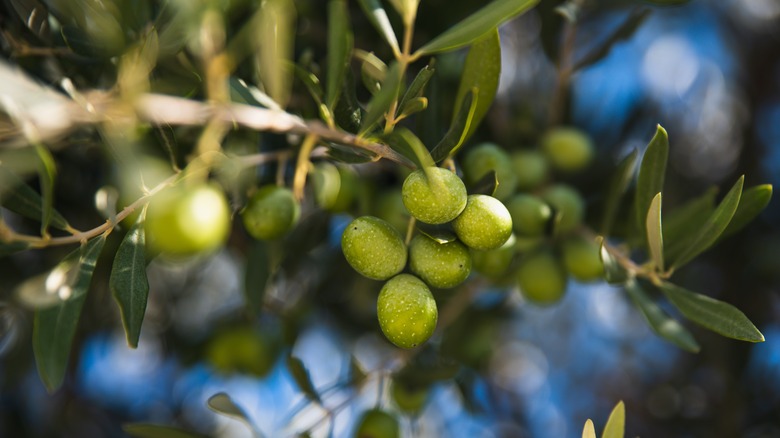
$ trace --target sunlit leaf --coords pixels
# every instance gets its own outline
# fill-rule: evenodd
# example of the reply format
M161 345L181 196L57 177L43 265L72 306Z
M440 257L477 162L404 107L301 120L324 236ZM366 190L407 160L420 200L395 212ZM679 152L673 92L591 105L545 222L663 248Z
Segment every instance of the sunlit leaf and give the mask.
M270 257L267 244L261 241L257 241L252 246L246 260L244 282L244 293L246 301L246 305L252 314L259 314L263 309L265 293L269 279L271 275Z
M390 66L387 71L384 83L382 85L381 90L369 101L367 112L363 118L361 124L360 134L364 134L370 132L382 118L396 100L398 96L402 80L400 67L398 63L394 62Z
M381 34L395 52L400 52L397 39L386 12L382 7L379 0L358 0L358 2L363 9L367 17L372 24Z
M674 267L679 267L684 265L706 250L713 244L714 244L726 228L734 215L740 201L744 180L744 176L742 176L727 194L700 230L697 232L696 237L689 247L674 262Z
M78 272L72 285L68 286L70 290L67 299L61 291L63 300L56 305L35 312L33 331L33 348L39 374L46 388L52 392L60 387L64 378L72 343L80 315L87 293L98 257L106 241L106 235L101 235L84 244L79 250Z
M322 403L320 397L312 382L308 371L301 360L293 356L289 356L287 359L287 367L299 388L309 399L318 403Z
M649 251L654 264L659 271L664 271L662 220L661 216L662 202L662 194L659 192L653 199L648 210L646 219L647 241Z
M638 157L638 149L633 149L631 153L621 160L611 178L607 192L601 226L601 234L608 235L611 230L617 214L619 205L622 197L628 188L633 176Z
M386 76L387 70L386 64L372 53L360 50L356 50L356 57L362 60L361 69L361 77L364 85L372 95L378 93L381 89L381 85L384 81Z
M625 284L630 278L629 272L623 267L607 249L603 241L602 240L600 247L600 258L604 266L605 278L608 283L613 284Z
M128 345L133 348L137 347L146 308L149 289L149 285L146 272L145 241L145 233L144 228L146 209L144 208L135 223L126 235L119 247L114 259L109 284L113 296L119 307Z
M658 193L663 191L664 182L669 150L668 136L664 128L658 124L656 134L650 142L646 150L640 166L637 183L635 201L636 215L640 223L640 235L646 235L646 229L645 220L651 201Z
M431 154L435 162L438 163L453 155L462 147L473 124L478 105L478 90L472 89L464 98L458 111L448 131L438 144L432 149Z
M626 17L622 24L593 49L576 62L573 70L576 71L582 68L596 63L606 57L617 43L629 39L650 14L650 9L635 9Z
M279 105L269 96L254 86L251 86L241 79L231 77L229 81L230 87L231 101L256 106L274 109L280 109Z
M653 301L636 281L629 281L624 288L634 304L641 312L645 319L656 334L670 342L687 351L697 353L700 349L700 347L690 332L677 321L671 317Z
M398 127L391 133L381 137L391 148L412 161L419 168L425 169L435 165L430 153L418 137L405 127Z
M418 221L416 225L417 231L440 244L448 243L457 240L457 236L452 231L440 226L422 223Z
M419 49L415 54L424 55L453 50L471 43L502 23L519 15L536 5L539 0L495 0L429 42Z
M281 107L285 107L290 98L292 78L288 73L286 67L292 60L296 27L296 10L293 0L267 0L262 3L259 28L257 32L258 59L257 64L261 78L267 92Z
M625 428L625 409L624 404L621 400L613 409L608 419L602 434L602 438L624 438Z
M330 0L328 10L328 52L327 65L326 104L332 111L340 95L351 56L353 45L353 37L346 0Z
M154 424L140 423L132 423L122 425L122 429L130 436L140 438L208 438L208 436L185 430L181 428Z
M470 125L464 136L464 142L472 135L481 122L494 100L498 87L501 70L501 51L499 34L497 28L493 28L487 34L475 41L470 48L466 58L456 99L455 110L453 114L453 121L457 118L460 107L466 105L466 97L473 89L477 88L476 108Z
M582 438L597 438L597 437L594 426L592 420L588 419L585 424L583 429Z
M744 190L740 199L738 207L726 229L723 233L720 238L724 238L738 232L754 219L764 210L771 200L773 188L771 184L766 184L748 188Z
M416 113L423 111L427 108L428 104L428 99L424 97L418 97L407 101L400 107L396 117L399 119L402 119L410 116Z
M431 80L435 71L434 65L436 60L431 60L428 65L422 68L415 77L415 78L409 86L400 100L398 114L400 114L409 101L421 98L429 81Z
M674 264L675 260L689 247L711 215L715 209L715 198L718 191L716 187L712 187L702 195L673 210L663 218L663 234L665 239L664 254L667 264Z
M12 172L0 166L0 200L0 205L12 211L25 217L39 222L42 220L43 212L42 207L43 201L40 195ZM57 211L52 208L51 213L50 225L62 230L66 230L70 227L66 219Z
M39 159L39 175L42 199L41 235L47 235L49 225L52 219L53 213L54 182L56 175L56 166L53 157L49 151L41 145L36 145L35 149Z
M729 304L707 296L692 292L670 283L664 283L660 288L672 304L688 319L708 329L727 337L739 340L753 342L764 342L764 337L751 321L740 310Z

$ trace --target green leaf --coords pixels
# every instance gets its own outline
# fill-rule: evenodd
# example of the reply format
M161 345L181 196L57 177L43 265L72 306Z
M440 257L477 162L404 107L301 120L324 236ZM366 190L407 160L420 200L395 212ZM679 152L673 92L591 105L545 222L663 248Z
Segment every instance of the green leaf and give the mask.
M620 285L625 284L631 277L629 273L615 258L607 249L602 238L600 245L600 258L604 266L605 278L609 284Z
M431 60L428 64L419 71L415 78L409 86L400 101L397 114L401 114L401 113L408 102L423 97L423 95L425 88L435 72L434 63L435 65L435 60Z
M64 378L71 346L81 311L98 257L106 241L106 235L101 235L84 244L78 251L79 256L78 269L74 282L70 286L70 296L56 305L35 312L33 331L33 348L39 374L48 391L52 392L60 387Z
M56 167L53 156L46 148L41 145L36 145L35 149L39 159L39 170L38 170L40 182L42 199L41 233L42 237L48 235L48 229L52 219L53 213L54 182L56 175Z
M493 196L498 187L500 183L498 179L497 174L495 170L490 170L482 177L476 182L468 187L468 194L482 194L490 196Z
M384 81L386 76L387 70L386 64L372 53L359 50L355 50L355 56L362 60L361 67L361 77L364 85L373 96L381 90L381 85Z
M695 353L699 351L700 347L689 331L660 308L646 293L636 281L629 281L626 285L625 290L634 304L641 312L652 329L656 334L670 342L687 351Z
M453 114L453 121L457 118L461 106L465 106L465 98L475 87L478 91L476 101L476 108L470 125L464 136L464 141L471 137L494 101L498 87L501 70L501 49L498 28L494 28L485 35L474 42L468 52L460 82Z
M688 319L710 330L729 338L751 342L764 342L765 338L749 319L738 309L729 304L704 295L692 292L670 283L663 283L661 289L672 304Z
M684 265L693 259L714 244L726 228L734 215L740 201L745 176L741 176L729 192L724 198L700 230L691 244L675 261L673 267L679 267Z
M25 250L29 248L29 244L24 242L14 242L10 243L0 242L0 257L6 256Z
M715 209L715 197L718 191L716 187L712 187L702 195L674 210L663 219L663 234L665 238L664 254L667 264L673 265L675 261L692 243Z
M331 0L328 9L328 47L326 97L326 103L331 112L334 108L344 82L346 71L349 65L353 44L353 37L346 0Z
M404 127L396 127L395 131L381 137L391 148L412 161L417 167L423 169L431 167L435 165L430 153L420 140L408 129Z
M302 361L300 359L290 355L287 359L287 366L296 383L303 393L311 400L321 404L321 399L311 380L310 376Z
M10 5L16 13L20 19L27 27L31 31L39 38L46 43L50 44L49 12L47 7L41 0L10 0Z
M244 292L246 301L246 305L252 314L256 315L261 313L263 309L265 294L268 282L271 276L271 261L268 249L267 244L261 241L257 241L253 245L246 259L244 283Z
M262 3L259 28L256 35L258 48L258 60L257 64L264 88L267 92L280 107L285 107L290 98L292 78L286 70L286 66L291 62L293 53L296 28L296 10L293 0L267 0Z
M354 75L350 69L346 69L345 82L342 88L342 96L338 99L334 109L333 116L338 126L351 133L357 133L360 127L363 113L356 96L356 87Z
M365 14L371 23L380 33L396 53L400 53L400 49L398 43L397 38L390 22L386 12L382 7L379 0L358 0L358 2L364 11Z
M448 51L467 45L501 24L525 12L537 4L539 0L495 0L432 40L419 49L415 55L419 56Z
M448 157L453 155L462 147L473 124L478 105L478 90L472 89L465 97L448 131L438 144L431 150L431 155L436 163L442 162Z
M582 438L597 438L594 425L592 421L593 420L588 419L585 424L583 429Z
M348 164L358 164L372 162L377 160L378 156L370 152L363 149L358 149L353 147L345 146L333 143L328 143L328 157L333 160Z
M650 14L650 10L644 8L633 10L618 28L614 31L592 50L575 63L573 71L577 71L589 65L594 64L603 59L609 54L614 45L622 41L630 38Z
M319 78L314 74L296 64L290 64L296 77L301 81L313 99L319 104L321 104L324 94Z
M648 145L641 163L637 182L635 202L636 215L640 223L639 227L640 231L640 235L646 235L646 232L644 220L647 216L648 209L652 200L656 194L663 191L664 182L669 150L668 136L664 128L658 125L657 130L655 135Z
M399 120L410 116L416 113L423 111L427 108L428 104L428 99L424 97L418 97L407 101L401 106L400 106L396 116Z
M760 214L770 202L772 196L773 188L771 184L766 184L749 188L743 191L738 207L731 221L721 236L721 239L731 235L739 231L743 228Z
M631 153L621 160L610 180L609 186L607 190L606 200L602 219L601 230L601 235L608 235L611 230L615 220L620 202L623 195L626 191L632 179L638 158L638 150L634 149Z
M128 435L139 438L208 438L208 436L193 432L188 431L184 429L176 427L143 423L130 423L122 425L122 428Z
M415 228L419 232L440 244L448 243L457 240L457 237L451 230L441 226L428 224L418 221Z
M647 242L652 261L658 271L663 272L664 268L662 222L661 209L662 211L662 194L659 192L651 202L646 219L647 238Z
M402 73L398 62L393 62L387 71L386 77L381 89L369 102L367 112L363 118L361 124L360 135L370 132L382 118L396 100L399 93L402 77Z
M263 436L256 428L254 424L243 409L235 403L229 395L223 392L220 392L210 397L207 402L209 409L220 414L236 419L246 424L256 437Z
M149 289L149 285L146 270L145 243L145 235L144 226L146 214L146 208L144 208L135 223L124 238L118 249L114 259L109 284L113 296L119 307L128 345L133 348L137 347L146 308Z
M613 409L608 419L602 434L602 438L623 438L625 430L625 409L624 404L621 400Z
M38 221L42 221L43 211L42 209L43 201L40 195L11 171L0 166L0 200L0 205L10 210L27 218ZM70 226L66 219L57 211L52 208L51 213L50 225L62 230L69 230Z

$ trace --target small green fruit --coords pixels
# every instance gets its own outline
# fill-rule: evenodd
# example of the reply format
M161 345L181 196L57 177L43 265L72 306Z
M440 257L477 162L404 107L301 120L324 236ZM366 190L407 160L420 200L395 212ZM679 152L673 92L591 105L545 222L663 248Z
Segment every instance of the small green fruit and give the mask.
M341 188L341 179L338 168L333 164L329 162L321 162L316 164L310 174L311 181L314 193L315 200L320 207L327 210L331 209L336 202Z
M541 152L534 150L522 150L514 152L511 156L511 162L512 168L517 177L517 190L526 191L532 190L540 186L547 178L549 170L548 161Z
M575 229L584 219L585 209L584 201L577 190L565 184L558 184L548 188L541 196L555 211L556 215L560 215L560 218L556 225L556 231L562 233L567 233Z
M599 246L594 242L580 238L572 238L565 241L562 246L563 258L563 262L566 269L576 280L583 282L595 281L603 277L604 273L604 267L599 254L600 250Z
M427 341L433 333L436 327L438 316L436 303L427 285L421 279L409 274L400 274L389 280L381 290L377 302L377 313L380 327L385 336L395 345L402 348L414 348Z
M449 170L437 167L431 167L424 170L420 169L413 172L406 178L402 187L403 203L412 216L421 221L430 224L443 224L451 221L465 209L467 194L465 186L459 177Z
M367 411L363 414L358 423L355 434L355 438L396 438L400 437L400 430L399 423L396 417L382 410L376 408Z
M391 388L391 395L395 403L401 411L412 414L417 414L423 409L428 399L429 391L426 387L411 386L397 381L394 381Z
M542 251L528 256L519 267L518 272L518 281L521 291L526 298L533 302L543 305L547 305L552 304L560 300L566 291L566 273L561 265L554 255L547 251Z
M354 202L358 192L358 179L355 171L348 167L342 166L337 166L340 178L340 188L337 196L334 202L328 210L332 212L345 212L349 210Z
M259 376L267 374L273 366L275 359L271 346L268 341L256 331L248 327L234 327L218 333L214 338L210 340L207 347L206 356L211 364L219 371L224 373L245 372Z
M190 187L184 183L160 192L153 198L148 207L145 227L150 246L164 254L176 256L189 256L200 253L213 251L224 243L230 233L230 209L223 191L214 185L204 184Z
M411 242L409 248L409 258L411 270L432 287L441 288L452 288L463 282L470 274L472 262L468 249L461 243L457 241L453 241L445 243L440 243L422 234L418 234Z
M377 280L385 280L400 272L406 264L407 258L407 249L399 232L384 220L370 216L363 216L353 220L345 229L341 239L342 250L347 261L355 270L366 277Z
M495 280L499 279L506 274L514 256L516 239L514 233L502 246L496 249L484 251L476 250L471 250L472 259L474 270L488 278Z
M583 132L575 128L567 127L560 127L551 130L546 133L541 140L542 149L554 168L563 172L575 172L583 169L591 162L594 152L593 145L589 137Z
M488 250L500 247L508 240L512 232L512 217L503 203L495 198L485 195L476 194L468 196L466 208L453 222L453 227L459 239L471 248L481 250Z
M266 185L255 192L241 213L244 225L248 233L256 239L267 240L281 237L293 228L300 216L300 207L291 190L273 185Z
M527 194L518 194L509 200L507 207L511 216L514 229L520 236L527 237L537 237L543 235L552 216L552 209L543 201L539 198L535 196Z
M404 205L401 193L397 190L387 190L382 192L378 195L373 209L377 217L384 219L400 232L403 236L406 233L410 217L409 213Z
M463 162L463 171L467 181L472 185L477 182L490 171L495 171L499 184L494 194L497 199L505 199L513 194L517 185L517 175L513 170L509 154L502 149L498 145L491 143L483 143L473 148L467 153Z

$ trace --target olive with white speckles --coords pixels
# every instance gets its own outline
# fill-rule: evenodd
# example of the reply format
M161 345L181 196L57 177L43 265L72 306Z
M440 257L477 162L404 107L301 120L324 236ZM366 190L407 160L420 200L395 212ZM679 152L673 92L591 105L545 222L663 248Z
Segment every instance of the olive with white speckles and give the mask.
M487 195L476 194L468 196L466 208L453 222L453 227L459 239L471 248L481 250L488 250L501 247L509 238L512 233L512 219L510 213L501 201Z
M389 280L381 290L377 302L377 314L380 327L387 339L397 346L403 348L414 348L428 340L435 330L438 318L438 312L435 300L428 286L421 279L409 274L400 274Z
M403 203L412 216L421 221L430 224L443 224L451 221L461 213L465 207L467 195L465 185L457 175L449 170L437 167L431 167L424 170L420 169L413 172L406 178L402 187L402 193Z
M440 243L425 235L419 234L409 244L409 258L411 270L432 287L441 288L452 288L463 282L470 275L472 261L467 247L457 240L444 243Z
M357 272L371 279L384 280L389 278L403 270L407 260L407 249L400 234L392 225L381 219L370 216L362 216L354 220L346 227L341 240L342 250L347 261Z

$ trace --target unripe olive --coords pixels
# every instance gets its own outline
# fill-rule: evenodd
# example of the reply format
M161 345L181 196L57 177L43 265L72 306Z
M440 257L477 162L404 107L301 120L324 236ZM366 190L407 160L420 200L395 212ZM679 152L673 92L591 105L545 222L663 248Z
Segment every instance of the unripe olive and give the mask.
M436 303L427 285L421 279L409 274L399 274L388 281L381 290L377 302L377 314L380 327L385 336L395 345L402 348L411 348L416 347L428 340L433 333L437 324L438 314Z
M463 211L453 222L453 227L459 239L471 248L481 250L488 250L497 248L503 245L512 234L512 219L510 213L501 201L486 195L477 194L468 196L467 206Z
M214 250L224 243L230 233L230 209L223 191L214 185L200 184L192 187L183 183L161 192L154 196L148 207L145 228L151 247L164 254L176 256L187 256Z
M419 386L412 386L396 381L394 381L391 388L391 395L395 403L399 409L407 413L416 414L422 410L426 403L428 398L429 392L428 388Z
M355 219L345 228L341 242L343 254L350 265L359 273L370 279L385 280L402 271L407 262L407 249L399 232L384 220L370 216L363 216Z
M512 218L513 228L520 236L527 237L535 237L543 235L549 222L552 217L552 209L542 200L534 195L526 194L517 194L508 201L507 207Z
M358 422L354 437L357 438L396 438L400 437L400 430L399 423L396 417L385 411L375 408L365 412Z
M263 376L269 372L275 360L271 345L258 332L247 327L236 327L221 332L208 342L206 356L209 361L218 371L226 373L235 372L247 372L259 376Z
M449 288L457 286L464 281L470 274L472 263L471 257L467 248L457 240L445 243L440 243L422 234L418 234L411 241L409 247L409 258L411 270L432 287L441 288Z
M402 194L397 190L387 190L382 192L378 195L373 209L377 217L384 219L400 232L402 235L406 233L410 217L410 215L403 203Z
M542 198L555 209L557 215L560 215L560 219L556 226L558 232L565 233L569 232L576 228L583 220L585 212L585 206L584 201L577 190L565 184L558 184L550 187L542 193Z
M514 152L511 156L511 162L512 168L517 178L517 189L523 191L533 190L541 185L547 178L549 170L548 161L541 152L534 150L523 150Z
M255 192L241 213L244 225L248 233L256 239L266 240L281 237L293 228L300 216L300 205L293 195L292 191L286 188L273 185L266 185Z
M514 246L516 242L514 234L500 247L492 250L481 251L479 250L471 250L472 259L474 270L491 279L499 279L506 273L512 261L515 251Z
M531 254L524 259L517 272L520 289L523 295L529 300L538 304L545 305L551 304L560 300L566 291L566 273L556 257L551 253L547 251L542 251L537 253Z
M340 188L337 196L333 204L328 210L332 212L344 212L349 210L357 196L358 190L358 179L356 173L351 168L342 166L337 166L340 178Z
M602 278L604 273L604 267L599 254L600 249L596 242L576 237L565 240L562 247L563 262L566 269L574 278L582 282L587 282L596 280Z
M435 167L431 167L424 170L420 169L413 172L406 178L402 187L403 203L412 216L423 222L431 224L443 224L451 221L461 213L465 207L467 194L465 186L457 175L446 169Z
M329 162L321 162L316 164L310 174L311 181L314 193L315 200L320 207L327 210L332 208L338 197L341 187L341 179L338 168L333 164Z
M559 127L550 130L542 137L541 141L542 149L553 167L558 170L565 172L574 172L585 168L590 162L594 153L593 145L588 135L578 129L570 127Z
M517 175L513 170L509 154L497 145L492 143L483 143L471 149L466 155L462 167L466 179L471 185L478 181L490 171L495 171L499 184L493 196L499 199L505 199L510 196L514 192L517 185Z

